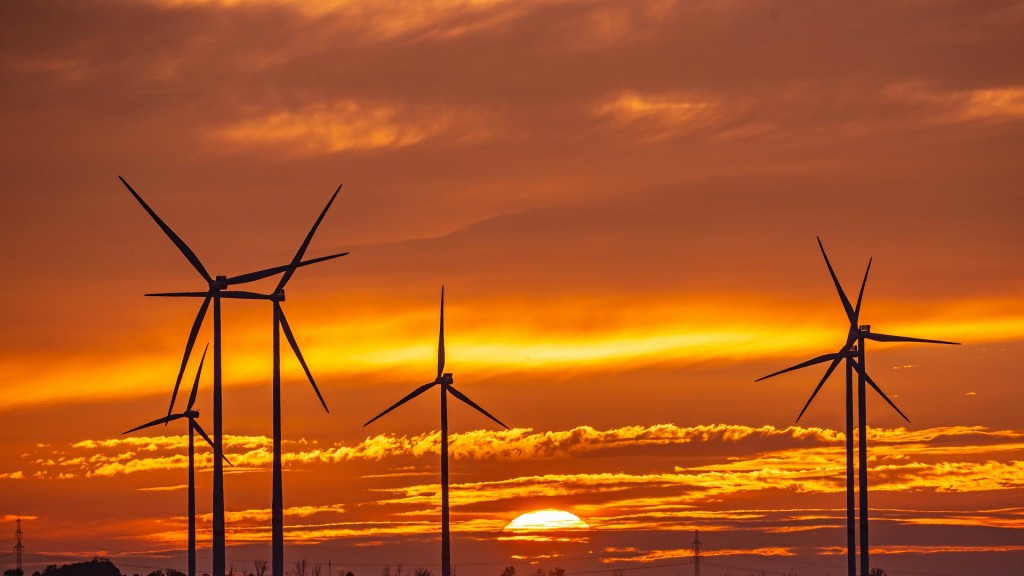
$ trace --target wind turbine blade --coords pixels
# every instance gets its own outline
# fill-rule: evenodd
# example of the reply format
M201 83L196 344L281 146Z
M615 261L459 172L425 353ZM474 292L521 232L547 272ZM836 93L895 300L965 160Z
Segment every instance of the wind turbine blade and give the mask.
M163 423L165 424L177 419L179 419L185 416L184 414L174 414L172 415L166 416L136 427L122 433L123 434L127 434L136 431Z
M206 281L212 284L213 280L197 256L177 234L157 215L141 197L125 180L123 177L119 176L120 180L155 221L158 225L177 247Z
M286 271L292 266L288 264L249 273L243 274L229 278L223 282L227 285L232 285L252 282L266 278ZM349 252L343 252L300 262L296 267L302 267L347 255Z
M190 419L190 424L197 433L209 444L211 448L215 448L212 440L211 439L195 419ZM233 465L223 452L221 454L224 461L233 467Z
M287 339L301 365L304 370L307 377L325 410L329 414L329 410L324 399L319 390L299 348L284 314L283 310L278 304L277 309L280 319L280 324Z
M442 376L445 363L444 330L444 287L442 284L440 311L440 326L439 333L438 356L438 365L436 378L439 380Z
M220 292L220 298L235 299L264 300L269 300L273 297L268 294L262 294L254 292L244 291L226 290Z
M197 396L198 387L205 358L207 352L209 347L208 343L205 348L199 365L197 370L195 379L185 411L187 412L191 410L196 400Z
M438 382L430 382L419 387L396 403L367 422L363 426L365 427L410 400L421 394L430 388L438 384Z
M905 420L909 423L909 419L879 387L871 378L860 364L855 361L853 364L858 373L863 376L870 386Z
M859 321L859 314L861 309L862 300L868 276L873 259L874 258L869 258L869 260L858 296L857 303L854 312L855 318L857 318L858 320L855 324Z
M863 334L865 338L878 341L889 342L908 342L929 343L953 345L961 345L957 342L944 341L901 336L897 336L870 332Z
M179 371L176 380L169 407L168 416L173 412L173 408L181 381L188 361L211 300L211 296L207 294L196 316L187 341Z
M857 319L855 312L849 300L845 294L831 265L819 236L818 239L817 237L818 243L827 265L829 272L840 297L845 311L851 324L852 325L856 325Z
M339 193L342 186L340 183L338 187L324 208L308 233L292 260L281 279L275 291L282 291L290 279L301 261L303 256L315 233L333 202Z
M509 427L503 423L474 402L462 393L457 390L450 384L446 384L447 389L456 397L464 402L506 429Z
M209 297L211 293L208 291L203 292L178 292L156 293L148 293L144 295L147 297Z
M842 358L843 357L836 353L835 357L817 386L805 405L798 416L796 420L798 423L809 406L828 378L834 370Z
M782 374L787 372L792 371L824 362L828 360L833 360L838 354L833 353L831 354L826 354L787 368L762 377L755 380L757 382Z

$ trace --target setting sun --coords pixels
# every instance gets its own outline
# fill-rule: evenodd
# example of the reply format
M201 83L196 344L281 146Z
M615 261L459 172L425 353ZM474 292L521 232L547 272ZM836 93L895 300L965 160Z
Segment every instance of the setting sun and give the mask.
M555 509L543 509L522 514L510 522L504 529L505 531L518 532L529 532L534 531L590 529L589 525L577 516L569 512Z

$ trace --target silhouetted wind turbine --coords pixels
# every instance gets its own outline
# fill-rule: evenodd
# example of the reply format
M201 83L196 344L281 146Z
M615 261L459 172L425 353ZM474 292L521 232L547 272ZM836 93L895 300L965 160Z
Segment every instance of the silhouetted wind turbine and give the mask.
M338 194L337 190L327 204L311 228L273 292L268 298L273 304L273 475L272 516L272 576L284 576L283 487L282 457L281 446L282 437L281 424L281 380L280 357L280 336L283 332L323 407L329 414L329 410L294 337L283 311L282 304L285 298L284 288L301 262L305 252L318 227Z
M449 498L448 483L448 437L447 394L451 393L455 397L478 411L506 429L506 425L453 387L453 373L444 373L445 358L444 337L444 288L442 285L441 298L437 372L435 380L421 386L393 405L364 424L364 427L436 385L441 387L441 479L442 501L442 532L441 547L442 565L441 576L452 576L451 570Z
M126 434L182 418L187 418L189 423L188 448L188 576L196 576L196 547L195 472L194 453L195 455L194 436L196 432L214 449L214 443L198 423L199 412L193 409L196 398L202 369L208 346L204 350L186 408L182 413L169 415L152 421L124 432ZM222 458L230 465L229 461L221 454Z
M213 576L225 576L226 567L222 452L222 410L221 327L220 300L226 298L266 300L268 295L251 292L229 290L230 286L252 282L286 272L296 268L339 257L345 253L327 256L231 277L221 276L211 277L193 250L171 229L124 179L118 176L124 185L207 283L207 291L147 294L147 296L202 297L203 301L196 316L187 341L167 415L171 414L182 376L211 301L213 305L214 325L214 339L213 360L214 370L213 409L213 447L215 452L213 482Z
M888 397L866 372L864 348L865 339L887 342L913 342L958 345L954 342L890 335L870 332L870 325L859 325L859 315L865 287L872 260L870 258L859 292L856 306L851 305L832 267L819 237L818 243L850 324L846 341L836 353L825 354L757 379L759 381L809 366L829 362L828 368L798 416L798 422L841 359L847 362L846 419L848 572L850 576L856 576L854 521L853 450L853 394L852 375L855 370L858 375L859 476L861 557L861 573L865 575L869 572L866 419L866 394L865 383L869 384L895 411L909 423L908 418Z

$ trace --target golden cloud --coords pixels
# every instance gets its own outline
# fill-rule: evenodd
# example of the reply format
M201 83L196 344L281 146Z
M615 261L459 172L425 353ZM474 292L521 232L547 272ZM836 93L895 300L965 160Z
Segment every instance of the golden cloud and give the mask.
M281 146L298 155L332 153L350 150L369 150L383 148L401 148L413 145L453 127L455 114L439 109L419 110L400 104L370 103L353 100L343 100L334 103L309 106L299 110L277 111L229 125L214 132L213 137L238 145L274 145Z
M633 562L646 563L669 559L688 558L693 556L693 548L640 550L632 547L622 548L609 547L604 549L605 554L601 558L601 563L626 562ZM796 554L792 548L782 547L762 547L747 549L719 549L702 551L702 555L707 557L716 556L751 555L762 556L795 556Z
M151 0L156 4L170 8L194 6L235 9L276 7L290 9L311 18L334 16L343 22L359 22L358 35L377 40L385 40L406 36L451 38L494 28L521 16L535 3L525 1L497 0L401 0L383 3L370 0L320 0L313 2L298 0Z
M990 89L980 89L961 91L943 91L918 83L893 84L886 89L886 94L893 99L919 104L924 104L932 110L935 117L939 122L960 122L984 120L998 122L1016 121L1024 117L1024 87L1012 86Z
M1017 87L1003 89L973 90L969 94L963 115L965 119L986 119L993 118L1016 119L1024 118L1024 88Z
M719 104L685 94L643 94L627 90L614 98L596 106L594 112L597 116L611 120L618 127L639 130L642 139L647 141L658 140L675 136L685 130L710 124L717 116Z
M934 545L930 546L924 545L919 546L909 545L880 545L872 544L870 553L887 555L904 554L924 554L957 553L1009 552L1024 551L1024 545L1007 545L997 546L975 545ZM818 549L820 554L833 555L840 555L848 553L845 547L823 547Z
M697 472L691 478L697 485L704 484L701 474L717 483L721 474L735 478L737 474L768 476L800 482L816 480L824 483L815 489L843 490L837 480L846 466L843 452L834 448L845 440L843 433L829 429L793 426L784 428L717 424L683 427L671 423L646 426L627 426L605 430L583 425L569 430L536 432L525 427L506 430L477 430L449 435L449 454L452 459L509 461L563 458L567 456L634 447L716 443L735 443L737 453L746 455L693 468L676 467L674 473ZM1024 432L960 426L918 430L869 428L872 445L871 459L884 487L886 477L899 477L912 469L924 475L918 481L932 477L922 468L937 467L934 474L945 474L956 466L964 479L969 468L977 468L979 474L993 473L986 485L1008 481L1005 477L1019 466L1017 462L1001 463L956 462L950 459L1018 451L1024 449ZM86 457L69 455L34 460L40 469L54 468L97 476L186 468L187 435L175 436L137 437L79 441L71 446L76 451L95 452ZM302 441L285 441L284 464L332 463L355 460L379 461L399 457L422 457L440 454L440 432L436 431L410 436L384 434L368 437L356 445L334 444L328 448ZM225 452L238 469L267 467L272 461L271 440L263 436L228 436L224 438ZM208 450L195 455L200 466L210 466L212 455ZM788 446L782 449L764 451L763 447L768 440Z

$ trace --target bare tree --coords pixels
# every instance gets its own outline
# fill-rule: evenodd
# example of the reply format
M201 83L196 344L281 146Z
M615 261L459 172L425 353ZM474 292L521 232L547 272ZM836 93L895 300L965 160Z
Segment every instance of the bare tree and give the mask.
M295 568L293 572L294 576L306 576L307 566L307 562L304 558L294 563Z
M311 576L321 576L322 572L322 568L321 564L317 563L316 563L312 566L311 571Z
M500 576L516 576L516 570L514 566L510 565L510 566L505 567L502 571Z
M424 568L418 568L413 572L413 576L434 576L432 572L428 569Z
M255 576L264 576L267 569L268 564L266 560L255 560L254 563L255 572Z
M555 567L548 571L548 576L565 576L565 572L566 572L563 568L559 567Z

